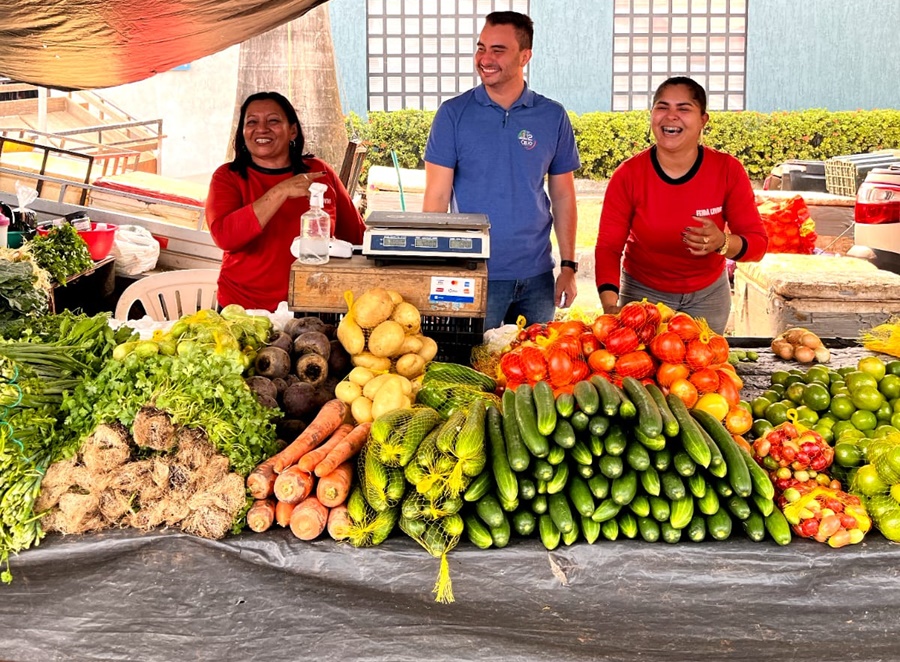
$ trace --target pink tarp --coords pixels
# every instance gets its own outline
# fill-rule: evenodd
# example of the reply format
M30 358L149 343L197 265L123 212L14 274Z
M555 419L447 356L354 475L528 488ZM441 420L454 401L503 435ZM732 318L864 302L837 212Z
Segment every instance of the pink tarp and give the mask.
M63 2L42 0L8 0L0 3L0 74L17 81L61 89L86 89L110 87L140 80L222 50L299 17L328 0L67 0Z

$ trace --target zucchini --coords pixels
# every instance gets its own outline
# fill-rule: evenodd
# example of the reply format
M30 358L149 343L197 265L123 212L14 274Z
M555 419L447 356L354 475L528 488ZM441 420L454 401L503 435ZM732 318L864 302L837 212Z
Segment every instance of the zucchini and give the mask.
M610 455L604 455L598 459L598 467L601 473L608 478L614 479L622 475L624 468L624 464L621 457Z
M519 510L512 515L511 520L512 527L516 534L523 537L531 536L534 532L537 525L537 517L531 512L527 510Z
M591 384L596 388L600 401L600 410L605 416L612 417L618 415L621 402L619 394L615 387L610 381L599 375L591 375L590 380Z
M617 518L620 532L626 537L633 540L638 534L638 526L637 519L630 511L623 511Z
M557 414L555 406L555 398L552 387L547 381L538 381L532 387L532 393L536 414L536 420L538 432L542 435L547 436L552 434L556 426L557 420Z
M576 527L572 512L568 501L565 495L561 493L558 493L548 496L548 513L561 534L571 533L572 529Z
M699 473L695 473L694 475L688 477L687 482L688 488L692 495L697 498L702 498L706 493L708 486L703 476Z
M601 414L595 414L594 416L590 417L588 425L588 430L591 434L599 437L603 437L609 429L611 424L610 418Z
M601 532L606 539L612 541L617 540L619 533L619 527L617 521L614 519L609 519L601 524Z
M681 529L673 527L670 522L667 521L660 523L661 537L664 542L671 544L679 542L681 537Z
M492 493L487 493L475 504L476 512L483 522L491 529L501 526L506 517L496 497Z
M558 445L555 444L550 447L550 450L545 460L550 464L554 466L558 465L564 461L566 457L565 449Z
M696 513L695 514L687 528L687 534L689 539L693 542L702 542L706 537L706 521L702 514Z
M668 404L665 396L657 385L651 382L644 385L647 391L657 406L663 423L662 431L665 436L672 438L678 436L680 430L680 426Z
M707 516L710 516L716 513L720 507L719 498L717 492L709 486L704 496L698 499L697 506L701 513Z
M642 432L649 437L657 437L663 433L663 420L658 407L643 384L634 377L627 376L622 379L622 387L637 408L638 425Z
M548 514L541 514L538 523L539 536L543 544L547 550L553 550L558 547L561 539L561 533Z
M678 474L673 471L666 471L661 474L661 480L662 490L666 497L672 501L683 498L688 494L681 478Z
M561 538L564 545L569 546L575 543L578 539L580 535L580 530L577 525L573 527L572 532L561 534Z
M569 419L574 414L576 401L573 395L574 394L562 392L556 395L555 406L558 416L564 419Z
M685 451L694 462L705 468L710 467L712 453L711 449L701 435L696 422L691 416L689 411L682 400L677 396L670 393L665 399L680 428L679 436Z
M534 498L531 502L531 509L534 514L538 515L542 515L547 512L548 508L548 504L546 495L540 494Z
M687 527L694 515L694 500L692 496L688 495L685 497L672 501L670 508L670 515L668 522L674 529L681 529Z
M650 516L654 519L660 522L664 521L668 521L671 513L671 509L670 502L664 498L655 496L651 496L648 500L650 508Z
M576 432L582 432L588 429L590 418L588 415L581 411L575 411L571 417L570 421Z
M628 505L631 510L638 516L643 517L648 517L651 513L650 503L648 497L645 495L641 494L634 497Z
M508 545L511 534L511 527L508 518L504 515L500 524L494 527L490 527L490 533L494 546L498 548L503 548Z
M519 497L524 500L532 500L537 494L537 488L535 482L529 478L521 475L517 476Z
M765 523L766 529L775 542L779 545L787 545L791 540L791 529L782 511L776 507L771 514L765 517Z
M593 495L587 482L582 478L578 476L572 476L569 481L567 488L569 500L574 508L578 512L584 517L590 517L593 513L595 509L595 505Z
M612 424L604 438L604 450L606 454L613 456L618 456L623 454L628 444L628 440L621 427L616 424Z
M673 466L676 472L683 477L690 477L694 475L696 471L697 465L685 451L681 450L673 454Z
M627 505L636 497L638 481L637 474L634 470L630 469L617 478L613 479L610 490L610 496L614 502L622 506Z
M650 468L651 464L650 456L645 446L635 441L628 442L624 456L626 462L634 471L642 472Z
M527 470L531 460L531 454L523 442L521 434L516 417L516 397L515 392L507 389L502 395L502 403L503 431L509 465L513 471L520 472Z
M617 516L621 510L621 506L613 501L610 497L600 502L591 517L593 521L601 523Z
M659 525L655 520L648 518L637 518L638 528L640 535L647 542L657 542L660 536L660 529Z
M658 471L652 466L650 466L640 473L640 479L641 485L647 494L653 496L658 496L661 492L661 485Z
M744 521L751 516L751 510L748 501L736 494L726 499L725 502L727 508L736 519Z
M552 433L552 439L558 446L564 449L570 449L575 445L576 439L576 434L574 428L568 420L564 419L558 419L556 426Z
M730 536L732 528L732 521L727 511L721 508L715 513L707 517L707 529L709 534L713 539L721 541L726 539Z
M764 518L759 512L752 512L747 518L742 521L742 525L747 536L754 542L761 542L765 537L766 531Z
M568 481L570 473L568 463L562 462L557 466L553 476L547 483L547 495L553 495L562 492Z
M721 451L727 467L727 478L737 496L748 497L753 492L753 487L748 466L743 453L730 434L718 420L710 414L701 410L696 410L693 414L710 436Z
M593 496L597 499L604 499L608 496L610 483L609 479L605 476L601 474L596 474L587 480L588 486Z
M652 437L645 434L640 427L634 427L634 435L637 440L651 451L658 451L666 448L666 438L662 435Z
M482 471L470 484L463 494L463 499L468 502L476 502L491 490L494 485L493 477L490 471Z
M570 456L577 464L589 466L593 464L593 456L590 450L585 443L579 440L570 448Z
M484 525L474 514L468 514L464 516L465 529L468 539L477 547L481 549L487 549L491 547L493 542L489 528Z
M618 414L621 418L626 419L636 418L638 411L636 406L624 389L614 384L613 387L617 391L620 401Z
M545 459L540 459L534 462L532 469L532 474L535 479L541 481L547 481L551 479L555 472L554 467Z
M580 464L576 463L575 468L575 473L582 477L586 479L591 478L595 473L593 466L589 465Z
M591 434L589 438L589 445L592 455L596 457L600 457L604 454L604 450L603 439L595 435Z
M583 412L588 416L592 416L600 410L600 398L596 389L589 380L583 380L576 383L573 388L573 397L579 408Z
M601 532L601 526L599 523L595 522L589 517L582 517L580 522L582 534L583 534L588 544L593 544L598 538Z
M668 469L671 463L672 455L671 450L666 448L654 452L653 459L653 467L659 471L664 471Z
M518 481L510 466L502 430L502 416L498 408L492 405L486 411L486 424L491 452L492 469L498 495L501 501L513 502L518 498Z
M532 455L537 458L545 458L549 452L549 443L546 437L539 432L537 425L535 406L532 388L527 384L521 384L515 391L515 411L517 424L524 444Z
M760 514L761 514L765 517L769 515L775 507L775 502L771 499L767 499L754 492L750 497L754 505Z

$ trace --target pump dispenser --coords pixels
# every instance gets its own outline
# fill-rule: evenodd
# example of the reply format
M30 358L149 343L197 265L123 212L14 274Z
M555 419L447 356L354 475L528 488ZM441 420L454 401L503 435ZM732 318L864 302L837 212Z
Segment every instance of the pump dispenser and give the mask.
M298 260L304 264L326 264L329 260L329 244L331 233L331 217L322 208L324 204L324 196L328 186L314 181L309 187L310 201L310 209L301 216L301 233L299 239L299 251Z

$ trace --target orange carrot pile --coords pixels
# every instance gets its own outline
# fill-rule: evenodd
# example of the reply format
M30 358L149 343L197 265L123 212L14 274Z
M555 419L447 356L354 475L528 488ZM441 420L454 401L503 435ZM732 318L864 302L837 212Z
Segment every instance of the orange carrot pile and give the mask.
M372 424L366 423L355 426L344 422L348 415L347 405L336 399L325 404L314 419L294 441L278 453L257 466L247 478L247 488L255 500L247 515L248 526L254 531L261 532L267 530L275 523L282 527L289 527L295 536L303 540L314 540L327 531L334 540L344 540L350 523L345 504L354 480L355 457L365 445Z

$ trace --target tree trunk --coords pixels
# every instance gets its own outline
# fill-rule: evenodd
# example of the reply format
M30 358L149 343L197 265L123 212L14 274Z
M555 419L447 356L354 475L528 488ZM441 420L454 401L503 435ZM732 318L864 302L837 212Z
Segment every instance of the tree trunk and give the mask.
M251 94L262 91L277 91L290 99L298 114L306 142L306 152L315 154L339 171L348 140L339 94L329 16L327 6L322 4L299 18L242 43L240 47L237 94L232 132L236 129L241 103ZM233 157L233 145L231 145L229 159Z

